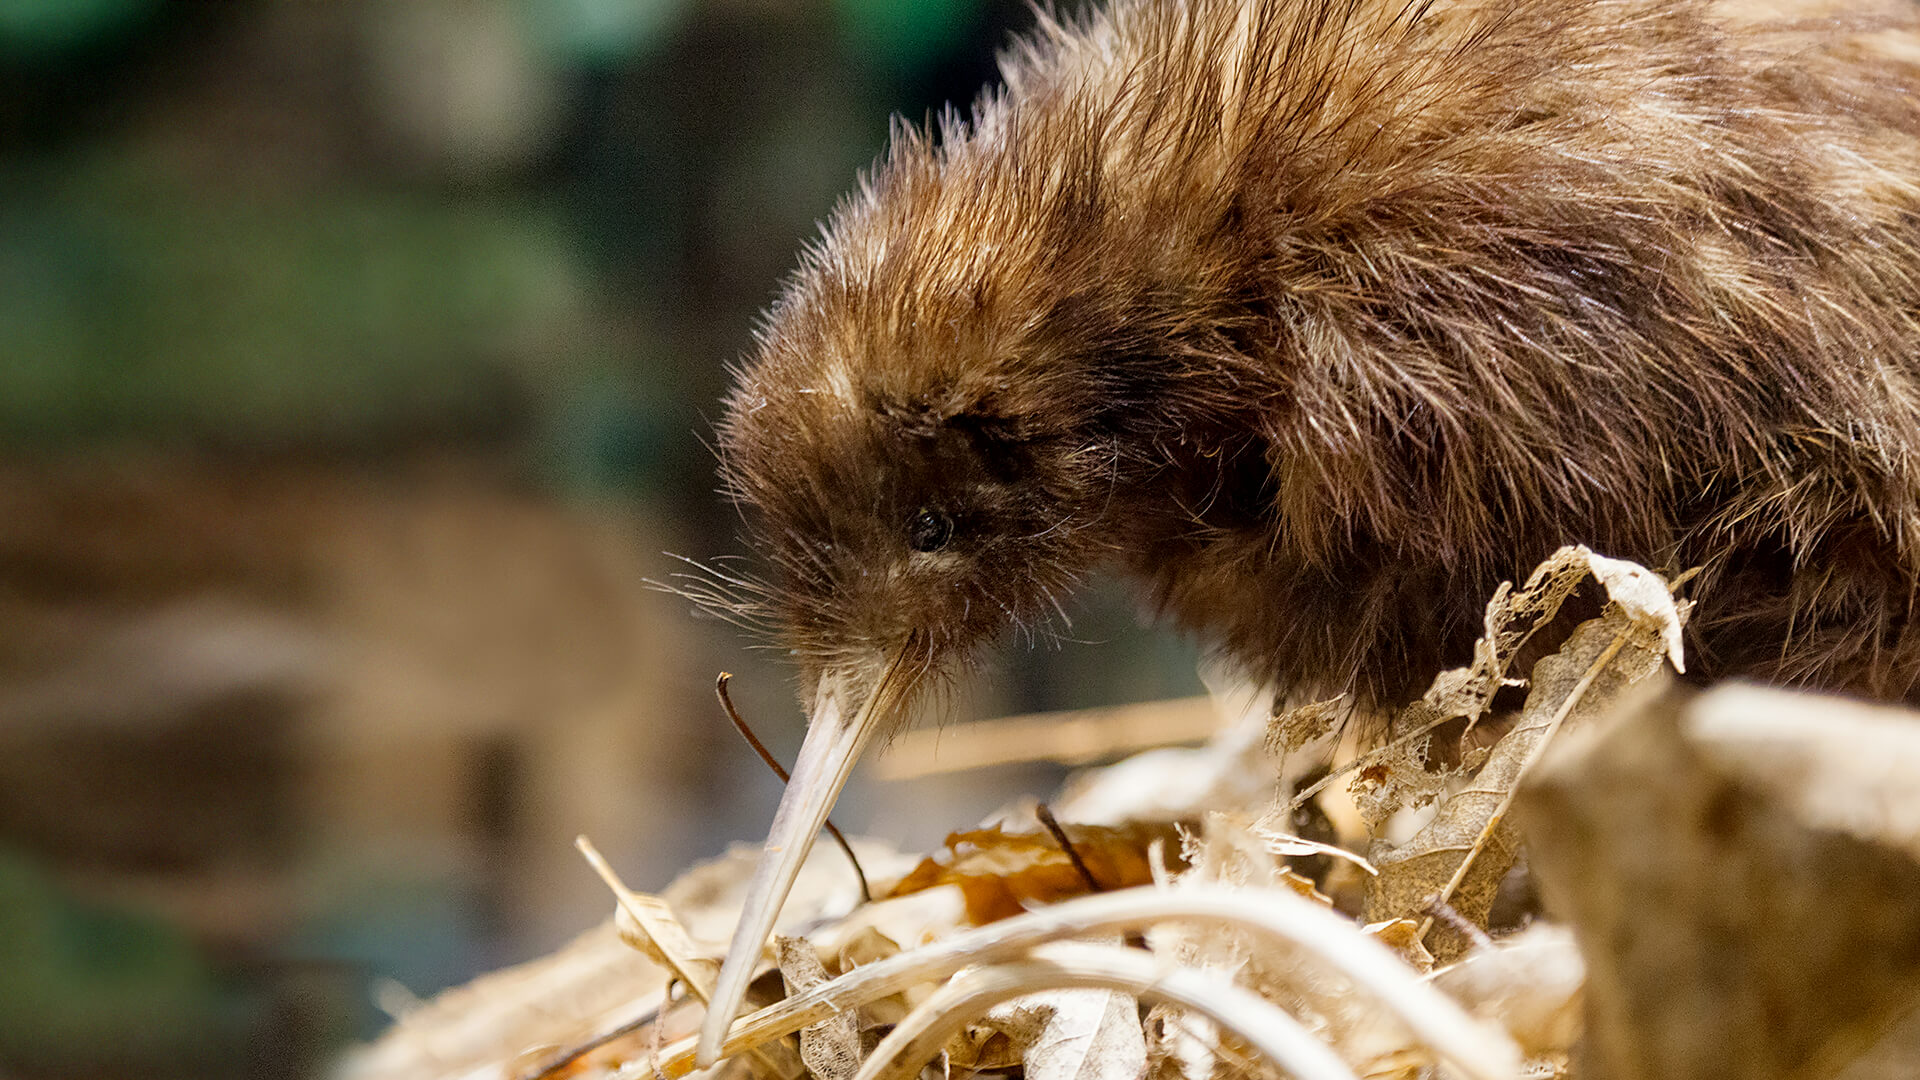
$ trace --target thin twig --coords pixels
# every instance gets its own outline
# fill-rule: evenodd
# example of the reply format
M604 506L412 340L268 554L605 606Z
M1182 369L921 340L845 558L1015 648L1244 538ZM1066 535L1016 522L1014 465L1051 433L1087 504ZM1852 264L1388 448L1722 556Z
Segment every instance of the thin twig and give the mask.
M1036 804L1035 815L1051 835L1064 852L1090 892L1100 892L1105 891L1082 858L1058 821L1045 802Z
M732 675L722 671L716 680L716 694L726 714L741 736L783 784L790 782L790 774L771 754L749 727L734 706L727 687ZM847 857L858 880L863 902L872 903L874 899L866 876L857 856L845 836L829 819L825 823L825 828Z

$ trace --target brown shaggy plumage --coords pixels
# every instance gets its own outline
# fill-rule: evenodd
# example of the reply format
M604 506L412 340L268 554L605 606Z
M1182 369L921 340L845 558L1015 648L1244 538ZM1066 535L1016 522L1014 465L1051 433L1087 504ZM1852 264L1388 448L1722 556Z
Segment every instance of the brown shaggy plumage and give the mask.
M1157 608L1282 690L1393 702L1468 654L1492 589L1569 541L1670 571L1702 565L1691 645L1694 668L1913 699L1920 684L1920 629L1913 620L1920 525L1920 30L1912 4L1709 4L1690 0L1125 0L1080 22L1044 22L1005 59L1006 87L930 134L898 129L889 155L834 215L768 318L719 429L725 477L779 577L757 597L809 671L869 669L903 641L933 670L1009 625L1045 621L1062 591L1091 568L1116 564L1145 583Z

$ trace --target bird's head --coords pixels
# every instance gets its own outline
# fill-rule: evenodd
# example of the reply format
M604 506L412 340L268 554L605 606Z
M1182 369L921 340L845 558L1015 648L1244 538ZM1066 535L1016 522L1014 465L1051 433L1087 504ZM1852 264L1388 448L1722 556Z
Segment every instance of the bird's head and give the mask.
M743 511L754 547L775 569L763 605L800 670L810 727L757 873L702 1037L701 1060L713 1060L785 894L855 759L869 742L898 728L914 696L984 642L1012 626L1036 627L1059 610L1058 595L1117 545L1115 486L1119 444L1101 404L1110 402L1089 268L1060 214L1085 213L1087 194L1055 190L1023 217L1018 207L967 205L964 168L923 155L904 165L897 159L862 201L843 209L771 313L728 401L718 440L726 486Z

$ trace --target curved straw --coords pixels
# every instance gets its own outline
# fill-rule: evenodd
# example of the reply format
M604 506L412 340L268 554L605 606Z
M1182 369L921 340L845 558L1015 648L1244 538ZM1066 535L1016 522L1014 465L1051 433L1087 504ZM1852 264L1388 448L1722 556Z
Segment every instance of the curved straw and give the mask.
M941 981L964 967L1022 959L1034 947L1064 938L1136 931L1167 922L1219 922L1315 957L1373 996L1382 1008L1402 1020L1416 1038L1473 1080L1512 1080L1522 1056L1504 1030L1475 1020L1450 999L1426 984L1385 946L1366 936L1345 918L1284 889L1233 889L1209 885L1163 890L1147 886L1076 899L953 936L862 967L738 1020L729 1031L722 1052L730 1055L915 985ZM691 1070L694 1039L680 1039L663 1050L662 1070L670 1078Z
M1129 992L1144 1000L1173 1002L1207 1015L1298 1080L1357 1080L1355 1074L1322 1042L1281 1009L1220 977L1160 962L1141 950L1105 945L1065 943L1041 947L1031 958L961 972L903 1019L865 1061L853 1080L911 1080L951 1037L986 1010L1006 1000L1048 990L1071 988L1106 988Z

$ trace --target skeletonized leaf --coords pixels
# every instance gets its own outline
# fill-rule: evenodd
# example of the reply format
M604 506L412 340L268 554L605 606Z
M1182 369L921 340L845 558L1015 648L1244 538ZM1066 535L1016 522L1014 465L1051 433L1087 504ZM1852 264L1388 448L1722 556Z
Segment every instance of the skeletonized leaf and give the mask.
M1021 998L990 1010L982 1022L1007 1036L1017 1051L1027 1080L1137 1080L1146 1070L1146 1046L1136 1001L1130 994L1108 989L1052 990Z
M1349 790L1363 822L1370 831L1376 831L1398 811L1426 806L1440 798L1459 774L1459 769L1428 769L1431 735L1424 735L1416 739L1400 740L1387 747L1369 764L1357 772Z
M1346 694L1335 698L1306 704L1275 715L1266 734L1268 752L1279 755L1296 752L1311 742L1329 735L1348 714L1350 706Z
M1366 910L1369 921L1426 916L1430 900L1436 898L1482 928L1500 881L1518 857L1518 836L1505 817L1516 785L1551 734L1565 723L1576 723L1611 710L1625 692L1658 669L1666 650L1664 627L1631 616L1617 604L1610 604L1602 616L1579 625L1559 652L1536 665L1531 693L1514 728L1501 739L1472 783L1446 800L1432 820L1405 845L1375 860L1381 872L1369 882ZM1438 959L1457 957L1469 944L1456 930L1441 925L1427 941Z
M1508 670L1536 632L1548 624L1583 580L1595 572L1596 559L1614 581L1638 583L1627 569L1634 564L1605 559L1581 545L1561 548L1534 570L1521 590L1503 582L1485 608L1482 636L1476 641L1471 665L1440 672L1422 697L1406 706L1391 724L1393 739L1295 795L1291 803L1271 817L1283 819L1346 770L1357 773L1348 787L1368 829L1373 832L1398 811L1426 806L1478 764L1464 761L1452 770L1429 769L1432 730L1461 717L1470 731L1509 682ZM1634 592L1633 607L1636 616L1655 607Z
M817 1080L848 1080L857 1072L863 1056L858 1010L847 1010L805 1027L800 1034L800 1057ZM804 938L776 935L775 942L781 972L788 994L798 993L826 982L828 976L812 945Z

